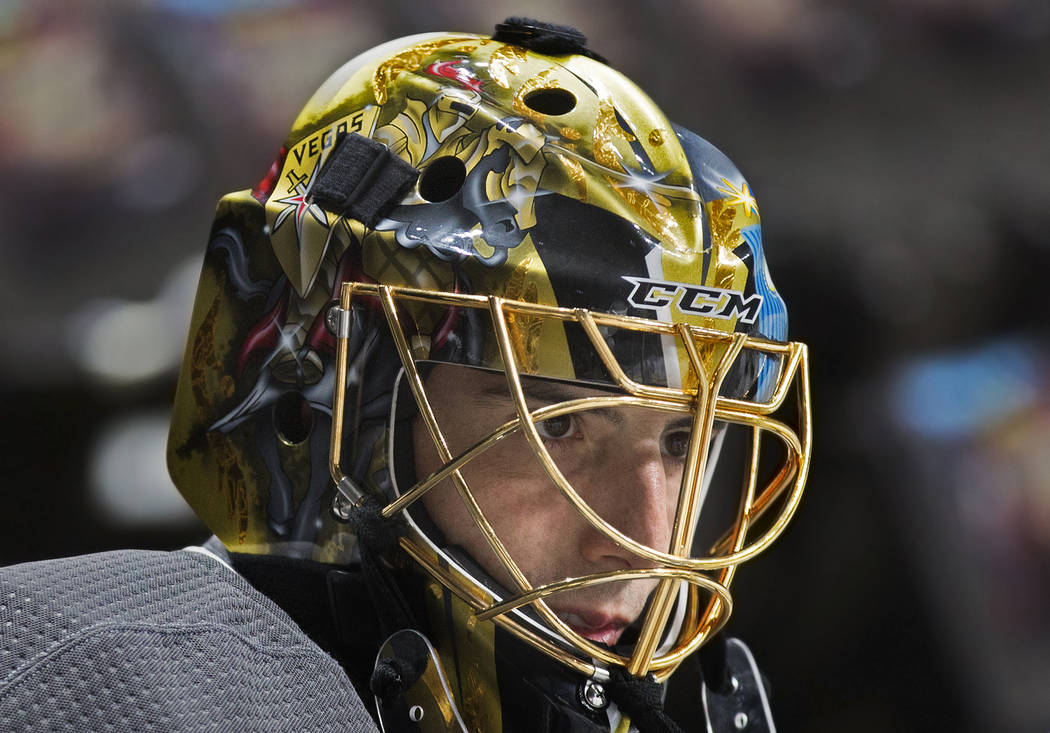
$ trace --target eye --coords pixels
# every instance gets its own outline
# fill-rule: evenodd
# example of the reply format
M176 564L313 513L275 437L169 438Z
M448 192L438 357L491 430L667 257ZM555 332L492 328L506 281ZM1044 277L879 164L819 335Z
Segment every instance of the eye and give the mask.
M575 433L575 427L571 416L567 415L546 419L536 424L537 430L541 437L547 439L560 439L570 437Z
M666 433L662 439L662 450L665 455L677 459L684 459L688 452L690 441L690 432L683 430Z

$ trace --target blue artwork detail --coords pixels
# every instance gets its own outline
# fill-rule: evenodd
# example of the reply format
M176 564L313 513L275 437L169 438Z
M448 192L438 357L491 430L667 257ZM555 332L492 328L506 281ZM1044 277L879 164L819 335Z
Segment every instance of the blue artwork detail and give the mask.
M757 331L764 338L782 342L787 341L788 316L784 301L776 290L767 267L762 244L761 227L757 225L741 228L741 234L751 251L753 271L756 292L762 296L763 306L756 321ZM768 399L776 383L779 369L779 360L761 355L756 387L756 398L760 400Z

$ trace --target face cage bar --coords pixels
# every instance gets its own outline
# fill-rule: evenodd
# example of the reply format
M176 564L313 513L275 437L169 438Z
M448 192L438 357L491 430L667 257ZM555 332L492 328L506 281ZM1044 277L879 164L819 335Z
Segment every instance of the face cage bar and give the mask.
M518 586L519 595L507 600L495 599L491 590L470 577L441 566L431 548L402 536L401 547L434 577L475 609L478 620L491 620L575 670L592 677L599 668L567 652L508 614L528 603L560 638L596 662L622 666L637 677L651 672L665 680L682 661L722 627L731 613L732 601L728 590L737 565L761 553L779 536L797 509L809 469L812 429L810 415L807 350L804 344L777 342L693 326L482 296L353 282L343 283L340 295L330 460L330 471L337 488L337 504L360 504L366 495L340 467L351 306L355 294L380 301L414 395L444 467L410 489L381 510L386 518L404 509L441 481L450 478L491 548ZM695 414L669 552L660 552L629 538L595 513L570 485L548 453L534 423L583 410L627 405ZM614 542L659 566L652 568L603 572L535 587L525 577L481 511L458 469L516 430L524 430L527 441L555 485L587 522ZM457 457L452 455L435 418L396 309L399 300L488 310L493 323L510 391L519 415ZM506 314L510 313L551 318L581 324L610 374L627 395L573 399L529 412L514 354ZM579 635L558 618L543 599L553 594L608 582L659 578L632 656L619 655ZM734 526L712 547L710 558L688 558L702 499L700 490L714 419L751 427L751 452L746 483ZM598 329L603 325L677 337L684 346L699 380L695 392L640 384L627 377ZM783 358L775 390L768 400L760 403L717 396L721 382L743 347ZM784 443L788 454L775 477L760 492L756 491L762 432L769 431ZM685 616L672 650L656 656L682 581L690 584ZM797 384L799 434L771 416L782 406L793 384ZM791 487L779 514L762 536L747 545L748 528ZM695 342L723 343L727 348L711 376L705 370ZM700 589L711 593L702 610ZM717 571L717 580L703 574Z

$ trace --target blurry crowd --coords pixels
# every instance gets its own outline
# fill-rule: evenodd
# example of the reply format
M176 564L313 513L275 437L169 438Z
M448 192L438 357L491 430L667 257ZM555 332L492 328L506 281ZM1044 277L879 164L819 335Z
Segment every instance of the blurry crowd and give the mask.
M795 523L777 546L739 576L733 632L749 640L771 681L782 731L1046 731L1050 719L1050 346L1046 298L1050 264L1050 4L1042 0L660 0L555 2L532 0L527 14L578 27L610 62L640 84L674 118L720 146L747 175L760 204L770 267L791 312L791 335L811 348L816 450L808 493ZM4 507L0 512L0 564L127 546L169 548L200 541L203 530L170 485L164 466L167 413L211 213L220 194L252 186L264 174L299 108L325 76L355 54L391 37L432 30L486 31L525 7L501 1L162 0L86 3L9 0L0 9L0 386Z

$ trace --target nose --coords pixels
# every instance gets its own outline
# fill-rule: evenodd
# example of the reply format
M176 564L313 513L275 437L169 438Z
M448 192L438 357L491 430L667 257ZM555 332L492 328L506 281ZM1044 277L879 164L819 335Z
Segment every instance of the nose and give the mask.
M668 551L678 486L669 486L664 460L657 440L634 440L629 446L620 441L606 449L584 480L585 486L576 485L577 491L603 519L632 540L661 551ZM616 569L649 566L649 561L620 546L610 537L587 524L580 543L580 554L588 561L605 569Z

